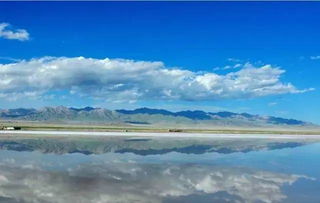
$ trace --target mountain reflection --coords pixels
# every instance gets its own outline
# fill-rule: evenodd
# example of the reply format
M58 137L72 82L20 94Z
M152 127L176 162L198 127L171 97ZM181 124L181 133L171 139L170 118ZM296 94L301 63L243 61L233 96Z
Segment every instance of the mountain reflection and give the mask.
M245 168L238 168L214 166L186 164L181 165L177 164L152 164L130 163L92 163L82 164L62 170L46 170L38 165L22 165L13 160L9 162L4 162L0 164L0 200L7 202L112 202L185 202L188 200L201 200L201 202L279 202L287 197L281 191L282 185L290 185L304 176L292 175Z
M202 154L210 152L215 152L223 154L226 154L238 152L246 152L264 150L271 150L298 147L309 143L312 141L276 140L278 141L256 139L240 140L216 139L182 139L155 138L151 139L125 138L99 138L81 139L69 138L63 139L45 138L31 139L9 138L1 138L0 143L0 149L4 150L25 151L39 151L43 153L53 153L58 154L75 153L79 153L87 155L94 154L101 154L110 152L121 153L133 153L139 155L150 155L165 154L171 152L177 152L187 154Z

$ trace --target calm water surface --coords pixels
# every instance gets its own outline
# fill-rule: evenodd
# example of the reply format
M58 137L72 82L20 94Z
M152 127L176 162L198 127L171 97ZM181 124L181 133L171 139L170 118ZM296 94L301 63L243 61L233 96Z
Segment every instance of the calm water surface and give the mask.
M169 138L114 137L94 138L22 138L9 137L0 139L0 202L122 202L240 202L303 202L320 203L320 141L314 140L224 139L205 138L199 139L181 138L177 139Z

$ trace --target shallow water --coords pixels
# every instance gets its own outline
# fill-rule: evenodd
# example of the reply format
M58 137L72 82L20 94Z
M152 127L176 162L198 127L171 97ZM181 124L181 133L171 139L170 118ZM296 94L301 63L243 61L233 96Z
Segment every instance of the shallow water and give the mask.
M315 140L257 139L224 139L204 138L200 139L182 138L177 139L171 138L142 137L74 138L30 138L9 137L0 139L0 202L220 202L320 202L320 141Z

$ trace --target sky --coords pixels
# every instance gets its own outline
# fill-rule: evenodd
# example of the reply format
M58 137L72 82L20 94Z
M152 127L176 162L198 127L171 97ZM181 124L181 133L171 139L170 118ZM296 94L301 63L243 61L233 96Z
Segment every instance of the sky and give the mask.
M65 106L80 107L91 106L112 109L132 109L140 107L160 108L175 111L190 109L191 110L247 112L253 114L270 115L304 120L320 124L320 82L319 78L320 72L320 3L316 2L0 2L0 109L22 107Z

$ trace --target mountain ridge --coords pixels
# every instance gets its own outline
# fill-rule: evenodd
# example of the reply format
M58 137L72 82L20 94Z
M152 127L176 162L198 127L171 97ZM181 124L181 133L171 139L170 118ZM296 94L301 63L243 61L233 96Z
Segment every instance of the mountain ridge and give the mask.
M155 109L143 107L132 110L119 109L117 110L110 110L103 108L86 107L82 108L78 108L61 106L55 107L44 107L39 109L29 108L5 109L0 109L0 120L21 120L62 122L60 121L81 122L121 123L134 124L167 124L194 124L242 126L246 125L249 126L281 125L294 126L303 126L314 125L314 124L300 120L270 116L263 116L246 113L237 113L225 111L217 112L207 112L199 110L189 110L174 112L163 109Z

